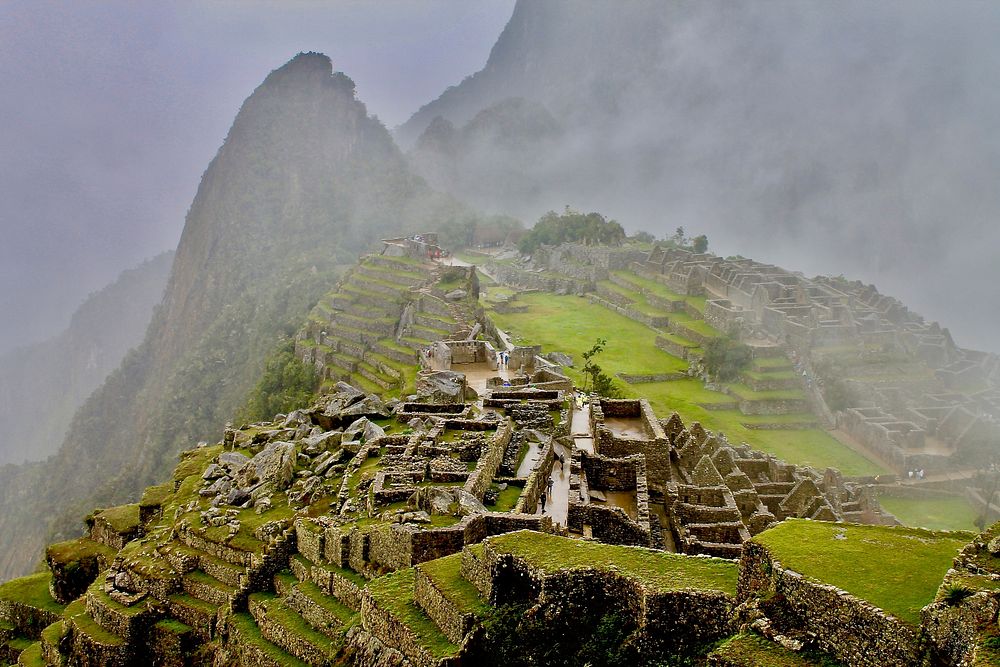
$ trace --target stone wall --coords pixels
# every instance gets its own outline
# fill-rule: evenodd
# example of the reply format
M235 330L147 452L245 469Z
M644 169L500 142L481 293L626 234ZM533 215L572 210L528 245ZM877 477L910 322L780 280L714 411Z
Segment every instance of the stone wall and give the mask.
M755 597L765 599L780 595L787 612L783 617L792 621L799 628L815 636L819 648L846 664L859 667L910 667L921 664L921 649L918 630L855 596L829 585L813 581L798 573L784 568L762 545L749 542L744 545L738 584L738 599L742 601Z
M496 473L503 461L504 454L513 434L513 429L508 420L503 423L491 439L486 450L480 457L475 470L470 474L464 489L481 500L491 484Z
M642 583L617 573L595 568L576 568L549 573L534 568L522 559L503 553L488 540L483 545L482 555L463 557L463 572L482 592L485 588L490 603L523 602L536 604L536 609L547 614L593 614L595 609L631 616L640 630L634 639L647 650L668 653L680 651L724 637L735 630L732 620L734 600L724 593L709 591L657 591Z

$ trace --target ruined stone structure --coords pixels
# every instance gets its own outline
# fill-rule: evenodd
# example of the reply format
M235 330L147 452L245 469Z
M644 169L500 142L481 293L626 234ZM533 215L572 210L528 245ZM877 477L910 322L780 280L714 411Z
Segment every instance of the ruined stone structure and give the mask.
M910 311L897 300L879 293L874 286L825 276L809 279L778 267L744 259L724 259L713 255L656 247L645 260L631 265L636 274L658 281L681 294L706 297L704 320L720 331L737 331L750 338L767 337L795 353L810 381L808 388L822 404L811 378L823 379L821 362L828 359L850 364L879 356L878 349L902 356L903 365L913 360L907 375L889 371L885 374L846 379L854 403L837 417L837 425L865 444L877 457L904 475L908 470L942 471L962 465L969 452L1000 437L1000 426L994 416L1000 414L1000 360L996 355L956 347L948 331ZM830 382L842 371L833 371Z

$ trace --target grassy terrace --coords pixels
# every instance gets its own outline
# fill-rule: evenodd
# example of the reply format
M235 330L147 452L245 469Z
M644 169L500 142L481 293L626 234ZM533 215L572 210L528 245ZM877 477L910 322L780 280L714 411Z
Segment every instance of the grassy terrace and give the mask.
M232 614L230 622L239 639L255 647L276 663L290 667L307 667L307 663L301 661L288 654L278 647L263 638L259 628L253 618L247 613Z
M453 603L464 613L483 615L488 609L488 605L480 599L477 589L461 575L461 565L462 553L457 553L452 555L424 563L416 566L431 579L446 598Z
M687 363L655 347L656 331L602 307L577 297L536 292L521 295L517 303L528 306L527 312L509 314L489 312L496 325L524 342L543 345L543 352L562 351L574 356L582 366L582 353L590 348L597 337L606 337L609 344L598 360L605 372L643 374L686 371ZM747 428L744 424L809 422L816 420L812 414L758 417L744 415L735 408L735 397L705 388L700 380L692 378L666 382L629 385L618 383L625 396L647 398L658 415L665 418L676 410L686 422L699 421L708 429L725 433L732 443L743 442L790 462L820 468L837 467L847 476L873 475L888 471L842 444L822 429L764 430ZM577 369L566 369L575 382L582 384L583 377ZM733 409L711 410L705 407L733 405ZM782 358L773 365L788 365L787 359Z
M926 528L933 530L975 530L974 522L978 514L965 499L960 497L924 499L898 498L887 495L880 495L879 502L883 508L891 513L905 525Z
M55 601L49 592L50 573L46 571L9 581L0 586L0 600L8 600L17 602L58 614L63 613L64 607Z
M673 301L685 301L703 313L705 306L706 298L702 296L686 296L673 291L660 282L643 277L629 271L623 270L612 272L616 276L624 279L656 296Z
M791 519L754 537L753 541L763 545L783 566L816 580L833 585L871 603L910 624L919 625L921 608L932 601L943 578L959 550L975 536L971 532L940 533L914 528L843 524Z
M450 642L431 619L415 605L413 598L414 570L410 569L400 570L371 581L368 586L368 591L378 606L388 611L415 634L421 644L433 657L440 658L453 655L458 652L458 647Z
M687 370L687 363L654 347L656 332L643 325L579 297L536 292L520 296L517 303L530 307L526 313L490 313L498 326L519 339L531 344L541 344L544 352L563 351L582 361L582 353L590 349L596 339L603 337L608 339L608 345L598 360L607 373L642 373L677 372ZM578 370L567 369L575 381L583 379Z
M641 548L601 544L528 531L520 531L489 538L489 544L501 552L516 556L547 573L569 568L593 568L616 571L662 592L691 589L720 591L729 595L736 594L737 567L734 562L712 558L692 557Z
M838 663L826 656L813 654L809 652L795 652L755 634L740 634L725 640L713 651L712 655L726 660L728 665L738 665L742 667L755 667L763 665L770 667L838 667Z

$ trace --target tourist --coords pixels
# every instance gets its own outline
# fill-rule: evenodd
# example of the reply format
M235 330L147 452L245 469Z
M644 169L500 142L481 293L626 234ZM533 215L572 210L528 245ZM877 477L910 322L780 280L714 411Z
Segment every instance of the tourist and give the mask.
M558 453L558 460L560 464L560 468L564 466L564 455L560 453L559 455Z
M545 507L547 498L547 494L544 490L541 494L540 498L541 506L541 512L544 513L545 511Z
M547 481L548 492L551 493L553 489L554 483L552 477L549 477Z

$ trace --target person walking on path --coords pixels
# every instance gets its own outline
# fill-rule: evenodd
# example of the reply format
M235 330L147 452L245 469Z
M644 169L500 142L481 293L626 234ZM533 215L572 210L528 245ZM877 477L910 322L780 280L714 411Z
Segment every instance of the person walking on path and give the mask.
M541 504L541 511L544 515L545 510L545 506L547 498L547 494L544 490L541 494L540 498Z

